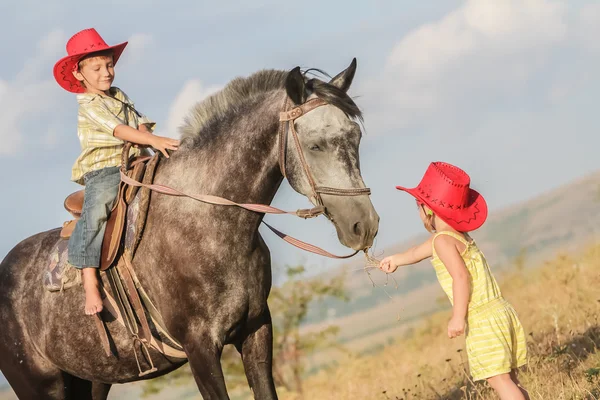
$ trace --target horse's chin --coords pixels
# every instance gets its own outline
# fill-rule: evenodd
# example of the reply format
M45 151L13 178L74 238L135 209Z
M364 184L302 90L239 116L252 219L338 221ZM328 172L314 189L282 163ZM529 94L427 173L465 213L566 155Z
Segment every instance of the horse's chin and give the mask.
M375 235L365 234L357 234L349 229L344 229L340 228L340 224L334 219L332 224L335 226L339 242L343 245L353 250L358 251L365 250L369 248L373 245Z

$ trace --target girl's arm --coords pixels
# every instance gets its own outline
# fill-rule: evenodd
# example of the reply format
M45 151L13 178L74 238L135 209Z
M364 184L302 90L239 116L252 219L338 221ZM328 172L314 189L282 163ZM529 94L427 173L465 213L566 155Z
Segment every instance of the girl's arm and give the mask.
M393 273L399 266L412 265L432 256L432 241L433 235L427 240L421 244L413 247L402 253L400 253L384 258L380 263L379 268L388 273Z
M448 271L453 280L452 288L453 290L453 315L448 326L448 337L453 338L459 336L464 333L465 328L468 305L470 294L469 273L456 245L456 239L446 235L439 235L434 244L436 253Z

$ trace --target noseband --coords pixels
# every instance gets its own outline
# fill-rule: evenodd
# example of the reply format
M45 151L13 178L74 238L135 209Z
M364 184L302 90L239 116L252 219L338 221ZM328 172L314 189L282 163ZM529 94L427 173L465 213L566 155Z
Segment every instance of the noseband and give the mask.
M300 117L321 106L329 104L320 98L311 99L300 105L288 110L288 105L291 104L287 95L283 108L284 112L280 112L279 141L279 164L282 175L287 178L286 169L286 158L287 140L290 131L294 141L302 167L309 183L314 197L318 205L309 211L314 212L314 216L327 213L321 194L341 196L348 196L371 195L371 188L334 188L322 186L317 186L303 152L295 126L294 121Z

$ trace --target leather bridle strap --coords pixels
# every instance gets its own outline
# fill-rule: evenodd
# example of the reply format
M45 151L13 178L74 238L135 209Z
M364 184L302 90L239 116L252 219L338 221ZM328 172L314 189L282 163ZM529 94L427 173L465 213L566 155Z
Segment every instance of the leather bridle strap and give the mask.
M279 156L280 168L285 178L286 176L285 170L286 160L285 154L287 146L287 132L291 132L301 165L304 171L314 196L315 200L319 206L324 206L321 194L335 195L340 196L347 196L370 195L371 192L369 188L354 188L346 189L317 186L303 152L298 134L293 123L296 119L321 106L329 104L320 98L311 99L299 106L287 111L288 98L286 95L286 100L284 104L284 111L280 113L280 119L281 125L279 131Z

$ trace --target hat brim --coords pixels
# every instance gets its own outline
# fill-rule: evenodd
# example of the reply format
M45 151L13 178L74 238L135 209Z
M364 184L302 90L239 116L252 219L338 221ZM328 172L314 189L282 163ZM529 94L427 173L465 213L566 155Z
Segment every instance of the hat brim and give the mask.
M115 66L128 43L127 41L119 44L112 46L85 52L74 54L62 58L54 65L53 73L56 81L62 88L72 93L84 93L85 89L73 74L74 66L76 64L85 56L89 54L109 50L114 50L113 59L113 63Z
M425 204L439 217L456 230L462 232L466 232L473 231L481 227L487 218L488 212L488 208L486 200L480 193L473 189L469 189L469 205L459 210L455 208L441 207L437 204L432 203L418 194L417 188L408 188L396 185L396 189L406 192L421 202Z

